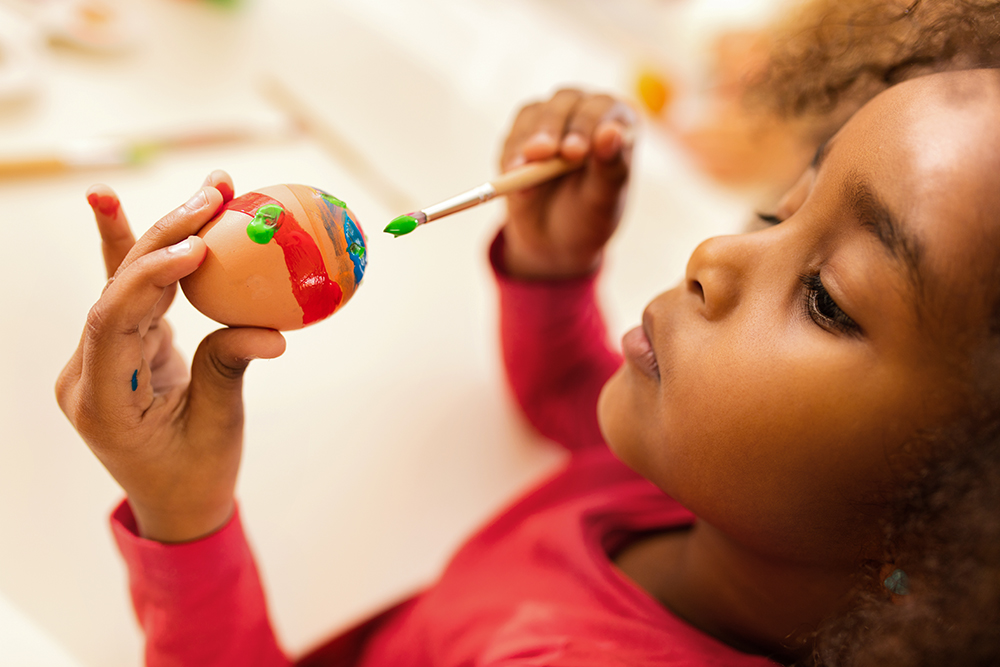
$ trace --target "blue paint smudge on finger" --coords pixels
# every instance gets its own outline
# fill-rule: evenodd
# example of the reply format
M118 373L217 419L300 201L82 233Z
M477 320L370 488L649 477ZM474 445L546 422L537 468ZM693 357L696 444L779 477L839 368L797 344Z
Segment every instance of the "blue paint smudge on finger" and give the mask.
M138 368L133 373L131 380L131 388L133 392L137 390L138 385L138 381L137 377L138 373Z

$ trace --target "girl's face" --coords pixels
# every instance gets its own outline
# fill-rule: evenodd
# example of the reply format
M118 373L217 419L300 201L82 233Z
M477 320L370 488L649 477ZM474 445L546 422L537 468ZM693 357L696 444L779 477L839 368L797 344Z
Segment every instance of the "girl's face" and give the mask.
M986 305L1000 213L1000 84L991 72L964 72L924 77L892 88L869 103L818 153L817 161L773 212L779 223L756 233L707 240L691 256L683 283L656 298L644 312L642 325L623 340L627 362L604 387L598 413L607 441L618 456L709 523L745 545L770 555L812 561L854 561L877 532L877 501L908 462L903 450L920 429L938 426L962 405L960 379L972 340L968 333L986 330Z

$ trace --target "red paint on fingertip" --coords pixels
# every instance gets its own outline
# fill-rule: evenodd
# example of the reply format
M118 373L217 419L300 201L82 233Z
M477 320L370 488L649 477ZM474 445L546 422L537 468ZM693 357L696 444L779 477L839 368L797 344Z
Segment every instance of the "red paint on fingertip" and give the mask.
M224 182L221 182L215 185L216 189L219 191L223 198L224 202L228 202L234 198L234 190L229 184Z
M87 197L88 202L93 209L107 217L114 217L118 212L120 207L120 203L115 196L104 196L94 193L90 193Z

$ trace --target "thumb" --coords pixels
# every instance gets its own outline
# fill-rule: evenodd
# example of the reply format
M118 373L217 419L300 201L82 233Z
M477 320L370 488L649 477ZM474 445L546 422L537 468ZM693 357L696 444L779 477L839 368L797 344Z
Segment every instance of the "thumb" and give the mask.
M193 359L189 389L189 408L192 421L203 427L208 424L196 422L209 419L216 428L229 428L241 425L243 416L242 389L243 375L251 360L276 358L285 351L285 339L277 330L243 327L219 329L208 336L200 343Z

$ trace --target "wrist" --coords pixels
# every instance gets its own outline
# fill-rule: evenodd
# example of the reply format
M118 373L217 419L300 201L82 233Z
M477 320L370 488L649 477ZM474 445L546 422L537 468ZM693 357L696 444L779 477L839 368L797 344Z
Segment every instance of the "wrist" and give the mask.
M145 539L165 543L178 543L189 542L204 538L218 531L228 523L235 511L235 502L231 497L227 503L211 507L180 511L172 510L168 511L151 508L129 497L128 501L136 521L139 536Z

